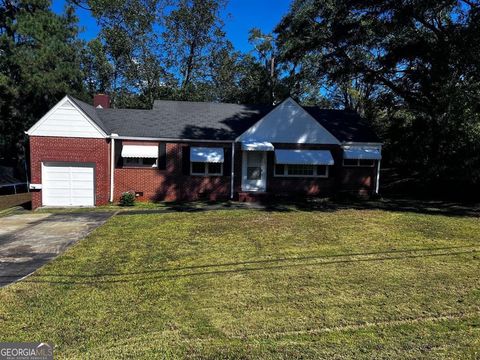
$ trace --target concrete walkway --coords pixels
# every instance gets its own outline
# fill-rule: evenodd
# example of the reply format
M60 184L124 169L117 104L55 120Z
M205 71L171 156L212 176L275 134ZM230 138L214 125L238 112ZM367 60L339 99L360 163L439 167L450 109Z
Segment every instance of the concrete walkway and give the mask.
M0 218L0 287L10 284L28 275L61 253L72 244L81 239L106 221L113 213L88 212L88 213L54 214L39 214L31 213L4 217Z

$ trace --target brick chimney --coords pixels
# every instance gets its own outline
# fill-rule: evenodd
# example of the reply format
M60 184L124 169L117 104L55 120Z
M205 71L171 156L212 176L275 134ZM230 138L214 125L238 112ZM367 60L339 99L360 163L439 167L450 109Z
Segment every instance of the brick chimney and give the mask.
M104 94L96 94L95 96L94 94L93 104L95 108L100 107L105 109L110 108L110 99L108 95Z

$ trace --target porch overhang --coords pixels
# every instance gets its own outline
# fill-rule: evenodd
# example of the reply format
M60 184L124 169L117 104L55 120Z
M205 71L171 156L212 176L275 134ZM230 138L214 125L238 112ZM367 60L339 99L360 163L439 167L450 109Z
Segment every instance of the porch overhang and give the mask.
M276 163L279 164L312 165L334 165L334 160L329 150L280 150L276 149L275 152Z
M146 145L124 145L122 149L121 156L124 158L158 158L158 146Z
M379 160L382 158L381 154L381 150L377 148L345 148L344 151L344 159L356 159L375 160Z
M245 151L274 151L274 147L272 143L265 141L242 141L242 150Z
M224 163L224 148L202 147L190 147L190 161L193 162L219 163Z

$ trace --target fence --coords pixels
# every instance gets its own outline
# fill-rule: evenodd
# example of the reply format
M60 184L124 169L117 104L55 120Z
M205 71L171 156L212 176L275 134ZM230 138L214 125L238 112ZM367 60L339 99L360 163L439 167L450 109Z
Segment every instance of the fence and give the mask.
M20 193L22 194L6 195L0 196L0 210L3 210L11 207L18 206L22 206L26 208L30 208L31 206L31 193Z

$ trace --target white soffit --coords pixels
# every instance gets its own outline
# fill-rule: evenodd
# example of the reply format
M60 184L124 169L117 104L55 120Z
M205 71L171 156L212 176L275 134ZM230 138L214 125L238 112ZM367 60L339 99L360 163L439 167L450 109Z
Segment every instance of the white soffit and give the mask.
M190 161L193 162L221 163L225 162L224 161L224 148L202 147L190 147Z
M351 147L349 148L345 148L344 151L344 158L347 159L358 159L375 160L379 160L382 158L381 154L381 150L377 148L359 148Z
M329 150L275 150L275 156L277 164L284 164L319 165L334 165L334 160Z
M242 150L247 151L274 151L274 147L272 143L264 141L262 142L256 141L252 141L244 140L246 141L242 141Z
M153 145L123 145L121 156L124 158L158 158L158 147Z

